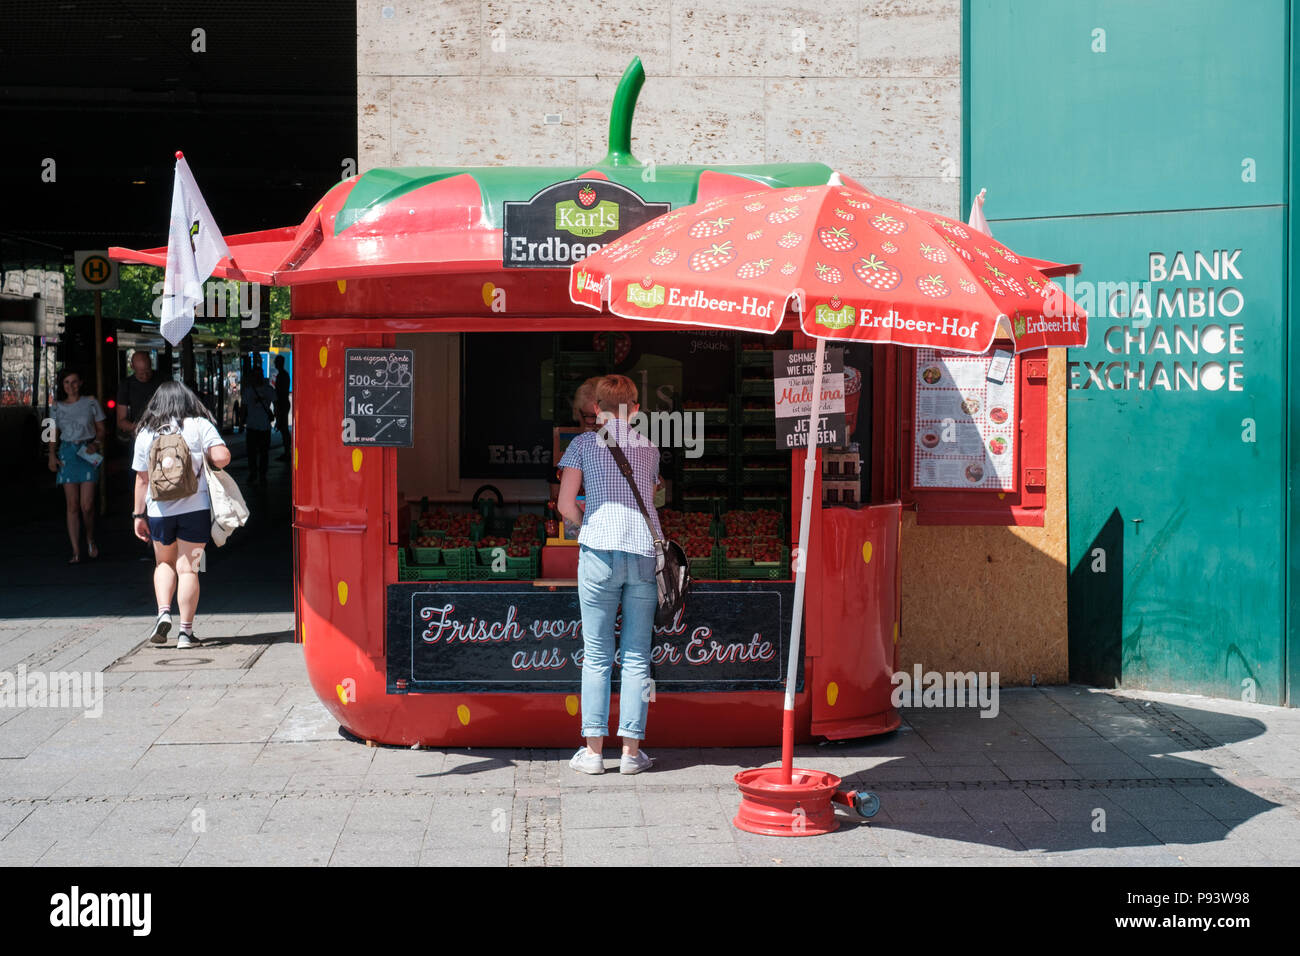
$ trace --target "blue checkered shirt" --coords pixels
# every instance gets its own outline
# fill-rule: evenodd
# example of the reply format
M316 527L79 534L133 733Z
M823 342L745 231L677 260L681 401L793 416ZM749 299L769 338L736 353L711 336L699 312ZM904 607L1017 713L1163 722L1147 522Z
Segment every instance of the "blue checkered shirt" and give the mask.
M649 556L656 554L651 535L630 488L606 444L601 431L580 434L568 444L558 466L580 469L583 476L585 499L584 518L578 538L580 544L599 550L616 550ZM623 419L612 419L606 428L622 449L632 467L635 480L658 536L662 537L654 501L654 488L659 472L659 450L644 436L632 429Z

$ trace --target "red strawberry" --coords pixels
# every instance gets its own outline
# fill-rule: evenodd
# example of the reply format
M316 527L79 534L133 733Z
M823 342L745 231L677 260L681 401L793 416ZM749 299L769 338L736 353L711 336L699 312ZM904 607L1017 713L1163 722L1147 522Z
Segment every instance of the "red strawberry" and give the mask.
M942 263L948 260L948 254L938 247L923 243L920 247L920 252L922 256L930 261L937 263Z
M855 218L854 214L848 212L838 207L833 210L835 215L846 221L853 221Z
M857 240L852 237L848 230L841 227L837 228L826 226L818 229L818 239L826 248L834 252L842 253L851 251L857 244Z
M994 246L994 253L1000 256L1010 263L1015 264L1019 264L1020 262L1019 258L1013 253L1001 246Z
M788 194L784 199L788 202L801 202L807 198L806 194L800 193L796 193L792 194Z
M871 208L870 203L853 198L851 194L847 193L841 193L841 196L845 199L845 203L852 208L862 210Z
M958 284L962 291L969 294L973 294L977 292L978 288L972 281L966 278L960 278Z
M887 254L895 254L898 250L898 246L891 241L887 240L881 244L881 250Z
M858 259L852 266L854 273L861 282L878 291L889 291L897 287L901 282L902 275L897 269L873 255L869 257Z
M946 219L938 218L934 218L933 222L948 232L960 238L966 239L970 238L970 234L961 225Z
M762 229L752 231L746 234L746 240L751 241L755 241L761 238L763 234Z
M764 275L768 272L773 260L769 258L763 259L752 260L739 266L736 272L737 277L741 279L750 279L760 277Z
M657 217L650 222L647 226L647 230L661 229L686 215L684 210L679 210L674 212L668 213Z
M959 245L954 239L949 236L943 236L944 240L950 247L954 251L968 261L972 260L971 254Z
M777 244L782 248L788 249L793 248L801 243L804 237L800 234L792 231L787 231L778 239Z
M765 208L766 208L764 203L755 201L757 202L752 202L744 206L744 209L749 212L758 212Z
M648 275L639 280L644 289L648 290L652 288L654 284L654 279Z
M591 185L585 185L579 189L577 198L579 203L584 207L591 207L596 201L597 197L596 192Z
M1006 294L1005 290L987 277L981 277L981 281L989 287L991 291L998 295L1004 295Z
M916 283L917 288L925 295L932 298L943 298L950 294L950 290L941 276L934 274L917 278Z
M726 265L736 258L736 251L731 241L726 242L699 249L692 253L688 261L688 266L692 271L708 273Z
M975 252L981 256L986 259L989 257L989 254L980 247L974 247Z
M815 264L815 270L818 278L827 283L832 285L839 284L842 280L843 276L840 270L834 266L824 264L819 262Z
M790 275L797 271L797 268L794 263L786 261L781 268L780 271L783 275Z
M766 218L769 223L775 225L783 224L793 220L798 217L800 213L798 209L788 206L781 209L770 212Z
M1037 279L1031 276L1026 279L1026 283L1033 291L1038 292L1040 291L1040 284Z
M725 218L719 217L715 219L701 219L694 223L688 230L688 235L693 239L708 239L713 238L724 233L735 218Z
M667 247L662 247L650 256L649 262L653 265L661 267L671 264L678 257L678 251Z
M884 213L880 213L870 220L872 226L878 230L888 235L895 236L899 235L906 231L907 225L903 221Z
M830 296L828 303L831 310L838 311L842 305L841 297L837 294Z
M1026 295L1025 290L1015 278L1009 275L1007 275L1000 280L1013 294L1020 296Z

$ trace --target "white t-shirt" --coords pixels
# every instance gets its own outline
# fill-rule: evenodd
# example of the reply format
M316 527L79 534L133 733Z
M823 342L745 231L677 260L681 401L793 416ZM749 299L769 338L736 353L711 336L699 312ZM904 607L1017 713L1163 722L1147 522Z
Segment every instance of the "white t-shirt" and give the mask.
M91 396L81 396L77 402L69 404L61 401L52 404L53 413L60 440L72 442L84 442L95 438L95 422L105 421L105 416L97 400Z
M184 422L181 432L191 450L192 466L199 479L197 493L183 498L160 502L155 502L146 494L146 513L154 518L209 510L210 502L206 479L203 470L203 456L207 449L217 445L224 445L224 441L213 423L205 418L188 418ZM147 473L149 468L149 451L156 433L142 428L137 434L132 465L134 471Z

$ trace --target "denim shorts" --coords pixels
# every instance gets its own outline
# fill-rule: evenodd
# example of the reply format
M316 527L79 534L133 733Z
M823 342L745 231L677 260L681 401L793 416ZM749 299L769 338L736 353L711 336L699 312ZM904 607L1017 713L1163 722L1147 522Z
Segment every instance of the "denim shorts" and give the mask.
M196 511L161 517L148 516L151 539L168 546L178 539L197 544L205 544L211 541L211 519L210 510Z

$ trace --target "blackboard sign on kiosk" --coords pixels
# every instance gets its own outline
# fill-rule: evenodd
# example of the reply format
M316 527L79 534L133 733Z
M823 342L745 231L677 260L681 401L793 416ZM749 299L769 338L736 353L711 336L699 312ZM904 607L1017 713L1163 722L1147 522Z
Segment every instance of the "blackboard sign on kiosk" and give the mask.
M343 445L409 447L413 446L413 350L370 348L345 349L345 368Z

